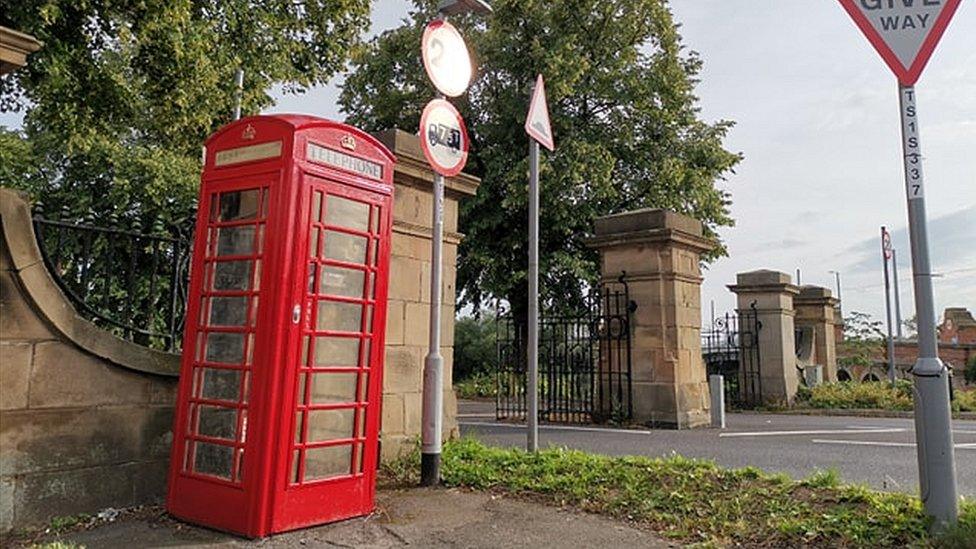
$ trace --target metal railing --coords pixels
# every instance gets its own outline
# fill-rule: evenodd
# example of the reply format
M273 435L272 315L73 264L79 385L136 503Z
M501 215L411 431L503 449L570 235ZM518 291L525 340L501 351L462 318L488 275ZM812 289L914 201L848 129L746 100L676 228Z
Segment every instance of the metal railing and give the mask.
M185 312L192 231L175 229L164 235L161 227L155 226L152 233L143 233L138 225L127 229L118 228L116 220L110 215L107 226L97 226L91 223L46 218L36 208L33 220L38 244L47 268L61 289L84 318L122 338L147 347L173 352L180 351Z
M625 423L633 417L630 319L637 306L630 298L626 278L622 274L616 283L602 283L588 294L583 305L576 310L550 307L542 309L539 322L539 420L551 422L589 423L616 422ZM526 341L525 325L508 312L499 311L496 315L496 419L524 420L527 412Z

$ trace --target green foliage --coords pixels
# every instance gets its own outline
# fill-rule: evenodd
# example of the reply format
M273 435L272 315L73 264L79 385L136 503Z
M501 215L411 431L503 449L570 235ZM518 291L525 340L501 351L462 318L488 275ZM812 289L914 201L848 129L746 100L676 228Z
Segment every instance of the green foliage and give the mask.
M496 360L496 322L493 315L482 315L477 317L473 316L464 316L455 320L454 364L453 371L454 379L458 381L466 379L474 375L491 373Z
M458 398L483 398L495 396L497 391L496 380L495 376L488 372L477 372L453 384Z
M888 381L870 382L843 382L822 384L811 388L802 387L797 391L796 406L823 409L872 409L898 411L913 411L913 393L912 382L908 380L897 380L894 389ZM954 392L954 399L951 404L952 412L976 412L976 389L956 390Z
M473 160L467 170L483 178L477 197L465 202L461 214L466 237L460 249L459 282L462 299L478 308L493 296L506 299L518 309L526 300L527 138L523 129L529 91L537 73L544 73L557 151L541 155L540 285L544 301L556 304L579 300L586 283L597 279L596 254L584 246L595 216L642 207L670 208L702 220L707 235L718 243L717 228L731 225L729 194L716 186L742 158L721 147L731 121L702 122L694 89L702 63L697 54L685 49L665 0L631 0L616 2L593 0L497 0L491 17L453 17L478 61L478 72L468 93L454 101L464 115L472 141ZM425 24L434 17L434 0L415 0L415 8L399 28L383 33L356 54L339 101L353 123L372 130L397 126L413 133L423 107L435 94L422 68L418 46ZM725 253L720 244L715 254Z
M870 366L876 357L884 356L886 341L881 322L873 319L869 314L853 311L844 320L844 341L838 344L838 362L841 367Z
M944 549L971 549L976 546L976 501L961 500L960 505L960 512L957 524L939 535L935 540L935 546Z
M952 410L962 412L976 412L976 388L973 388L965 390L954 390L954 399L952 402Z
M640 457L612 457L556 448L529 454L520 450L487 447L473 440L450 441L444 448L443 469L445 485L499 491L639 522L674 540L724 546L801 547L921 547L937 545L960 547L972 542L972 526L976 521L976 505L963 500L959 526L945 538L933 539L928 534L928 522L918 498L909 495L876 492L867 488L838 484L836 472L821 472L804 481L795 482L781 475L767 475L753 468L726 470L710 462L676 456L663 459ZM420 457L412 454L398 465L399 482L415 483Z
M96 2L70 0L0 0L0 24L35 35L44 45L25 68L4 76L0 84L2 110L26 109L23 135L5 131L0 138L0 159L17 158L17 162L3 162L1 185L24 189L43 201L47 209L74 218L115 213L125 228L138 218L143 225L181 225L194 212L202 146L205 137L231 119L234 101L233 76L238 67L245 71L244 112L256 112L273 102L269 92L273 84L296 91L325 82L343 68L347 56L368 23L368 0L270 0L265 2L189 0L107 0Z
M973 355L968 361L965 367L964 375L966 382L972 384L976 384L976 355Z
M876 409L909 411L913 409L912 396L912 383L907 380L897 380L894 389L888 381L878 382L845 382L821 384L797 393L797 405L815 408L838 409Z

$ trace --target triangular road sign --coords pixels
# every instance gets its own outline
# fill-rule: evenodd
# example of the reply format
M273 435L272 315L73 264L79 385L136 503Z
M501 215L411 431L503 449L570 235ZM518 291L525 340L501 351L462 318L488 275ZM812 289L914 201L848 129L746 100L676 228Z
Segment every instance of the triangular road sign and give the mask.
M917 81L961 0L839 0L842 5L895 74L902 85L911 86Z
M529 136L551 151L554 151L554 143L546 99L543 78L541 74L539 74L533 92L528 114L525 125L525 130Z

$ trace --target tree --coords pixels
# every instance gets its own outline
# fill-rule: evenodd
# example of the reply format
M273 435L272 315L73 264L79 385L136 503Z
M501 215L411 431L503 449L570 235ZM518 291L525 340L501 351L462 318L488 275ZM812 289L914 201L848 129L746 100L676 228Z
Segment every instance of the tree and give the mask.
M497 0L490 18L454 18L478 62L478 73L466 95L454 101L465 118L472 140L473 161L468 170L483 178L477 197L465 203L461 215L465 237L459 255L459 284L462 300L478 308L493 296L507 299L517 311L526 302L527 138L523 130L529 91L537 73L545 75L551 117L557 144L556 153L542 155L540 249L543 298L553 305L578 298L597 278L596 255L584 245L595 217L613 212L644 207L665 207L699 218L718 247L711 257L725 253L715 230L731 224L729 195L715 186L742 158L723 149L721 141L732 124L724 120L711 125L700 120L694 89L702 62L696 53L685 50L665 0ZM344 82L340 103L353 123L371 129L398 127L415 131L423 105L435 95L422 68L419 47L423 28L435 15L435 1L415 0L415 7L399 28L381 34L353 56L353 71Z
M875 320L867 313L852 311L844 320L844 340L838 346L838 360L841 366L849 367L856 366L870 366L874 363L875 357L884 356L886 342L886 336L883 330L881 321Z
M268 0L260 2L237 0L0 0L0 24L34 34L45 46L31 57L28 67L4 76L0 84L0 110L26 110L24 132L2 132L2 158L17 157L19 162L2 170L3 185L26 189L52 209L74 217L104 216L113 212L123 226L179 223L193 215L203 140L218 127L230 120L234 102L234 74L239 67L245 72L244 112L256 112L273 102L269 92L274 84L295 92L325 82L342 69L362 30L368 25L369 0Z
M483 315L479 318L464 316L457 319L455 325L455 346L453 373L454 380L459 381L477 374L486 374L492 372L492 367L496 362L496 348L497 330L496 321L493 315Z

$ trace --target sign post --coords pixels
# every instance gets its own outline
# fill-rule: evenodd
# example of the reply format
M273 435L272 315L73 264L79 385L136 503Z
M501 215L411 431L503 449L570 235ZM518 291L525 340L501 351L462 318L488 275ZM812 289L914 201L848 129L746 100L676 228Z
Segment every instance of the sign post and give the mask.
M548 112L542 75L540 74L536 80L525 125L525 129L529 137L529 204L528 279L527 360L528 405L527 416L527 450L534 453L538 448L538 329L539 320L538 303L539 299L538 282L539 198L539 143L551 151L555 149Z
M895 336L897 340L903 339L902 328L903 321L902 320L900 304L900 295L897 262L897 250L892 247L891 254L891 258L893 289L895 320Z
M920 477L921 498L938 531L958 521L958 505L949 397L949 371L938 357L931 267L930 263L916 96L914 86L961 0L888 1L876 0L840 0L842 5L898 78L903 160L918 333L918 358L912 369L915 384L914 413Z
M883 225L881 228L882 255L884 276L884 291L886 311L886 316L887 336L886 340L888 369L888 377L891 384L895 384L896 376L894 358L894 343L892 335L892 321L891 306L890 283L888 263L892 257L893 251L890 234Z
M459 174L466 163L469 143L465 126L459 112L447 101L439 97L428 103L421 116L420 133L422 151L435 172L433 184L430 305L429 320L429 345L424 364L423 379L421 480L422 486L434 486L440 482L440 461L442 445L443 391L443 358L440 351L441 341L443 218L444 178ZM473 71L468 50L459 32L445 20L436 20L428 24L423 36L421 47L423 63L429 78L441 94L452 97L460 95L467 89Z

